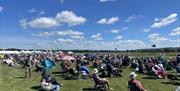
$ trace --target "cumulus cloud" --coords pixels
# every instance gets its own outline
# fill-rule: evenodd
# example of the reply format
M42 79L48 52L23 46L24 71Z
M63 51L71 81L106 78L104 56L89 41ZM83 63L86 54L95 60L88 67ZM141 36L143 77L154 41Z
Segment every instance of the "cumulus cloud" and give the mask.
M81 16L77 16L74 12L70 11L63 11L59 13L57 13L56 18L56 20L60 23L66 23L70 26L78 25L83 24L87 21L86 18L85 18Z
M180 27L176 27L178 28L173 29L170 34L171 36L180 35Z
M97 21L98 24L113 24L117 22L118 20L119 22L119 18L117 17L110 17L112 18L107 19L109 18L103 18Z
M111 2L116 0L98 0L101 2Z
M113 33L119 33L121 31L117 29L114 29L110 31Z
M93 38L95 40L102 40L103 39L101 35L101 33L98 33L91 36L91 38Z
M31 21L25 23L30 27L35 28L53 28L59 26L58 22L54 19L49 17L42 17L35 19Z
M152 33L154 34L151 34L146 38L150 39L148 40L155 43L165 41L169 39L163 36L161 36L157 33Z
M0 12L2 12L4 8L1 6L0 7Z
M154 24L151 25L151 28L159 28L169 25L177 20L177 13L173 13L168 16L164 18L160 18L159 20L159 18L155 18L155 19L154 22L155 20Z
M41 17L31 20L28 21L27 19L23 19L19 21L20 25L24 28L29 28L27 27L36 28L40 28L38 29L47 28L55 28L60 26L64 24L66 24L70 26L80 25L85 23L87 21L86 18L85 18L81 16L77 16L74 12L70 11L63 11L59 13L57 13L56 17ZM40 14L44 14L46 12L41 11L43 12L40 12Z

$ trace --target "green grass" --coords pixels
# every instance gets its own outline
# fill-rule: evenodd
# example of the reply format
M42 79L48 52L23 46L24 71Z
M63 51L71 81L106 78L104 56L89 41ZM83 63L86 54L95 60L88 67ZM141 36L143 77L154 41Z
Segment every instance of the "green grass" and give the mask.
M24 76L24 69L19 68L9 67L5 64L0 64L0 91L36 91L38 90L32 88L40 85L41 74L33 71L32 76L32 78L23 78ZM141 81L145 88L150 90L151 91L176 91L174 90L178 87L176 85L170 84L164 84L168 82L170 82L166 79L142 79L143 77L147 77L147 75L143 75L139 74L138 75L137 79ZM61 74L54 74L54 75L60 82L64 84L64 85L61 89L61 91L82 91L82 88L93 88L94 84L93 80L92 79L86 80L63 80L63 78L59 75ZM114 89L113 91L127 91L127 83L129 79L129 77L128 76L131 71L131 69L124 69L124 75L123 77L113 78L108 79L110 82L110 87ZM60 66L59 68L59 64L50 72L59 72ZM174 70L170 72L173 73L176 71Z

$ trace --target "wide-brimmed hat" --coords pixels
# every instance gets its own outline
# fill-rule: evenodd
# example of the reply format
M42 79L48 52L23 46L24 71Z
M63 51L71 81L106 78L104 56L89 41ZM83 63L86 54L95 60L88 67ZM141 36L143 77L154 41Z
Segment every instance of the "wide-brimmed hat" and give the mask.
M129 76L131 79L136 78L137 74L135 72L131 72Z
M98 73L98 69L95 68L93 71L93 73Z

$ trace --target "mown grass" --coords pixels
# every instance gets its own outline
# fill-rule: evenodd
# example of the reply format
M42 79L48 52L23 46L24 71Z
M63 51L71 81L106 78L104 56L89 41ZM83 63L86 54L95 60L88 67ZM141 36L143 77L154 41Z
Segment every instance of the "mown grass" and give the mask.
M19 68L9 67L5 64L0 64L0 91L37 91L38 86L40 85L41 74L37 72L32 71L32 78L24 78L24 69ZM168 82L170 81L166 79L149 79L147 75L139 74L138 75L137 79L141 81L145 88L151 91L175 91L178 85L174 85ZM64 84L62 88L61 87L61 91L82 91L83 88L93 88L94 84L93 80L92 79L84 80L63 80L63 78L59 75L61 74L54 74L54 75L60 82ZM108 78L108 79L110 82L110 87L114 89L113 91L128 91L127 84L129 78L128 76L131 71L132 70L128 68L123 70L124 71L124 75L123 77L113 78ZM58 63L57 66L49 72L58 72L60 71L60 67ZM175 74L175 70L169 72ZM174 55L170 54L168 54L174 56L175 54ZM141 54L137 54L135 55L139 55ZM149 55L148 53L147 55ZM167 53L166 55L168 55ZM145 56L144 54L143 56ZM174 60L174 57L173 58Z

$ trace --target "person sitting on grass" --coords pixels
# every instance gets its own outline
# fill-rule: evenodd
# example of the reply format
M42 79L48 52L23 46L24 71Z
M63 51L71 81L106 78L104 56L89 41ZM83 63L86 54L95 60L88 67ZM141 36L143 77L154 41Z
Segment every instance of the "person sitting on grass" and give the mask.
M92 78L93 78L95 82L95 86L100 85L106 84L104 85L106 85L105 89L106 88L110 89L109 82L106 78L100 78L98 74L98 70L95 68L93 71Z
M60 86L59 85L55 85L50 82L48 82L44 79L42 79L41 82L41 91L60 91Z
M161 67L157 65L154 65L152 68L152 69L155 74L156 75L160 78L161 78L165 79L166 75L165 70Z
M137 74L135 72L131 72L129 76L130 78L130 80L128 82L128 91L148 91L146 90L145 89L141 83L139 82L141 81L136 80L136 78Z

